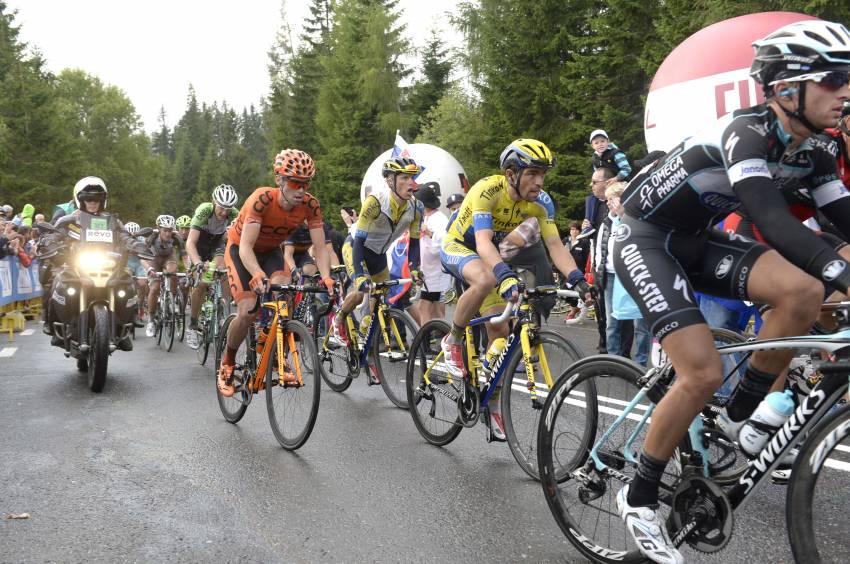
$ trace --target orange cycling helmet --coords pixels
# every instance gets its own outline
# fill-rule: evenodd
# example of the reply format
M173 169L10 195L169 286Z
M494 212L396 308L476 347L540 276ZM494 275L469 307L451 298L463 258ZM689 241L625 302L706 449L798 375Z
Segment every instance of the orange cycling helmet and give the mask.
M315 163L310 155L303 151L295 149L285 149L276 155L273 166L275 174L281 175L285 177L304 182L308 181L315 175L316 171Z

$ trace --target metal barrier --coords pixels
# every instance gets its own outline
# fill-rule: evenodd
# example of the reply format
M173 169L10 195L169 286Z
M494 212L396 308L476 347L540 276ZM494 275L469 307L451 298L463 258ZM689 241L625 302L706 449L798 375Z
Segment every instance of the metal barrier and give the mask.
M14 331L20 331L24 329L26 317L35 318L40 314L42 289L38 279L38 261L34 260L30 266L25 269L16 256L0 259L0 331L8 333L8 341L14 340Z

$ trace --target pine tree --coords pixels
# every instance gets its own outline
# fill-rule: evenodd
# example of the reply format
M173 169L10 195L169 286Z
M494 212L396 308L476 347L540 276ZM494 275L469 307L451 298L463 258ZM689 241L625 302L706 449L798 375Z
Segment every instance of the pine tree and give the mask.
M410 124L406 131L410 138L414 138L418 135L427 114L445 94L449 86L449 78L452 66L450 61L447 57L447 50L443 48L443 42L437 31L433 31L422 56L422 78L411 86L405 109L407 114L411 117Z

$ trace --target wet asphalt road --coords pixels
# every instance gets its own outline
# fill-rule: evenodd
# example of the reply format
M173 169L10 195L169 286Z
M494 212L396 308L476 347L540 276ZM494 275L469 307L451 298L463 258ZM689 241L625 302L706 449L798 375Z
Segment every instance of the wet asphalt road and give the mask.
M583 562L566 541L549 513L539 485L525 476L504 444L486 444L482 427L464 431L456 441L443 448L432 447L419 437L408 413L392 406L379 386L369 388L361 377L342 395L323 387L318 421L309 442L294 454L280 449L270 430L263 397L257 396L238 426L223 421L216 401L211 358L205 368L198 365L194 352L178 342L171 354L157 348L152 339L137 338L135 351L112 355L105 393L93 395L70 361L30 322L31 335L17 335L13 344L0 335L0 381L6 398L0 411L0 514L28 512L29 520L0 520L0 562ZM687 561L742 562L787 562L791 560L784 529L784 488L769 484L737 518L736 537L727 549L708 560L686 549ZM568 331L587 353L595 349L595 330L587 326Z

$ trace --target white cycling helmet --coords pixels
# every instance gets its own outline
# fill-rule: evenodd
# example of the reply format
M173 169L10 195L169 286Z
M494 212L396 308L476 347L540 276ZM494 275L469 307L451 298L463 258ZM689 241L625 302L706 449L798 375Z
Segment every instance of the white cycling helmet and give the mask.
M101 178L93 176L88 176L78 181L75 185L73 191L74 201L78 209L84 209L80 201L91 201L96 200L101 202L100 212L106 209L108 193L105 183Z
M134 222L127 222L124 226L125 231L130 235L134 236L138 233L141 228L140 225Z
M175 229L175 218L170 215L161 215L156 218L156 226L160 228L169 229Z
M236 204L238 200L238 196L235 190L232 186L225 184L221 184L214 189L212 194L213 202L217 205L226 208L233 208Z

